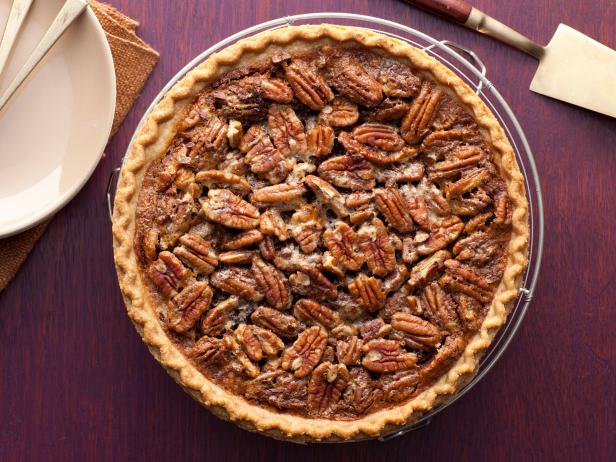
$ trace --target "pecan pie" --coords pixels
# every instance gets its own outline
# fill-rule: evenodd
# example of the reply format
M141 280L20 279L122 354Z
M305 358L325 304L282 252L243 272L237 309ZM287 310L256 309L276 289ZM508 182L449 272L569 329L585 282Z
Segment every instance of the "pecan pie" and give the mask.
M502 129L481 101L456 75L421 51L399 41L363 29L324 25L291 27L246 39L209 58L173 87L151 114L136 138L122 170L114 211L114 248L120 283L130 316L151 351L181 385L216 414L249 429L296 441L361 439L382 434L417 419L468 382L515 299L526 262L528 237L527 208L521 173Z

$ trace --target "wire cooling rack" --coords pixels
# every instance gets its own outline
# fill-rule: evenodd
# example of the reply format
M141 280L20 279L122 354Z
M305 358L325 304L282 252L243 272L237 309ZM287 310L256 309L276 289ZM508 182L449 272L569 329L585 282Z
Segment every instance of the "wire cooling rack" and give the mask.
M543 203L539 179L533 155L522 128L508 104L487 77L487 68L475 52L463 46L447 40L438 40L422 32L395 22L370 16L347 13L324 12L288 16L253 26L230 36L207 49L192 60L171 79L153 101L141 120L133 137L139 132L147 116L172 86L188 72L213 54L239 40L267 30L278 29L294 25L328 23L361 27L399 39L425 51L443 63L470 86L491 110L503 127L515 152L518 163L524 176L529 209L530 234L529 263L524 275L520 293L505 324L500 329L490 348L481 359L476 374L463 388L410 425L378 438L381 442L386 441L429 424L434 416L441 412L471 390L487 373L502 355L517 331L531 303L539 273L542 256L544 233ZM111 172L107 188L107 201L110 217L112 214L112 188L114 179L121 168L116 168Z

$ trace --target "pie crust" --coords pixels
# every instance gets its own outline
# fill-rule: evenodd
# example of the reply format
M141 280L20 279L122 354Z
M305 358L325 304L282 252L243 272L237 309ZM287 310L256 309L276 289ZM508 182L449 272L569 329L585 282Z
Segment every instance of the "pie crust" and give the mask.
M174 85L148 116L132 144L121 171L115 199L113 218L113 241L116 267L121 290L131 319L152 354L184 389L218 416L251 431L257 431L276 438L298 442L359 440L379 436L416 421L425 412L439 405L472 379L477 370L480 359L505 321L518 294L527 261L529 235L528 212L523 177L516 162L514 153L501 126L479 97L454 73L424 52L401 41L365 29L324 24L299 26L270 31L242 40L207 59ZM209 380L193 366L168 338L143 280L133 245L139 195L147 168L166 152L189 105L197 94L212 81L233 69L271 57L283 51L292 54L326 45L334 46L352 43L400 60L423 72L452 94L469 109L488 140L493 154L493 161L505 183L512 206L511 231L505 270L481 327L469 341L464 351L452 367L429 388L402 405L380 410L355 420L346 421L304 417L269 410L251 403Z

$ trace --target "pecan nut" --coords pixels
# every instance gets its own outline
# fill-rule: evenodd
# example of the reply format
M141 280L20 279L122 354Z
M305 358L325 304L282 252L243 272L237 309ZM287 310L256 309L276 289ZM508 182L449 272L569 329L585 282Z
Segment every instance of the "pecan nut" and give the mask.
M461 219L456 216L452 216L441 221L438 228L434 229L427 240L418 245L416 248L417 253L422 256L430 254L445 248L448 245L456 240L464 228L464 224Z
M249 229L256 228L259 223L259 212L255 207L228 190L220 189L215 190L213 189L208 191L208 198L200 200L203 212L207 219L231 228L242 229Z
M333 364L330 362L324 362L317 367L313 372L308 387L308 408L318 416L325 413L337 404L350 379L350 375L345 365L341 364Z
M303 265L300 270L289 277L289 281L292 291L300 295L313 298L320 300L328 300L335 299L338 293L337 288L320 270L312 266Z
M327 329L331 329L340 322L339 316L336 312L314 300L308 299L299 299L294 306L294 315L299 319L310 325L317 324L322 326Z
M409 232L414 229L413 220L410 212L409 201L398 188L392 187L376 191L375 203L378 209L385 217L390 225L400 232Z
M370 190L376 185L375 178L372 166L360 156L353 156L346 155L333 157L321 163L317 170L319 176L336 186L353 190Z
M439 325L445 330L449 332L456 332L459 328L459 319L457 313L457 307L455 302L451 296L445 292L438 282L433 282L424 288L419 298L423 314L427 317L434 323Z
M202 238L196 234L188 233L179 238L180 245L175 248L173 252L182 262L194 270L196 273L209 274L213 272L218 263L218 259L215 253L208 243Z
M308 175L305 179L305 184L312 190L319 201L326 207L330 209L340 217L348 216L348 212L344 205L344 199L340 192L329 183L326 181L316 176Z
M379 276L384 276L392 271L396 264L396 259L395 250L389 238L386 227L381 220L375 217L371 225L363 224L358 233L358 245L365 257L368 267L372 274Z
M189 276L190 272L175 255L168 251L164 251L159 254L158 259L149 266L148 271L148 275L160 290L165 297L169 298L177 294L177 290L183 286L186 279Z
M381 338L368 341L362 348L364 356L362 360L362 365L370 371L378 373L387 373L411 369L416 366L417 358L415 354L403 351L397 341L382 339Z
M307 147L306 135L304 131L304 126L291 107L286 105L274 104L269 108L268 117L268 123L270 134L274 144L281 154L286 157L297 154L303 155L306 151Z
M279 167L284 161L284 156L274 146L271 140L264 130L259 125L253 125L247 131L242 138L239 147L240 151L245 154L244 161L253 173L260 174L264 174L272 171Z
M213 294L211 289L206 282L197 281L183 289L180 293L173 298L173 305L169 311L169 324L172 329L179 333L183 333L189 330L193 327L204 312L209 308Z
M436 277L443 268L445 261L449 259L451 255L447 250L439 250L431 256L417 263L412 269L407 284L410 289L414 289L422 286L426 284Z
M346 340L338 340L336 343L336 356L339 362L348 366L357 364L362 356L362 351L363 341L356 336L352 336Z
M355 271L359 269L364 264L364 257L357 251L356 247L358 243L358 237L352 228L344 222L339 221L335 223L335 228L326 230L323 234L323 239L325 244L337 262L348 270Z
M234 250L220 253L218 257L220 262L224 264L231 264L229 265L238 264L246 264L251 263L253 258L257 253L256 251L252 250Z
M221 358L222 355L225 351L225 347L222 340L205 335L198 340L190 351L189 356L196 364L205 364L216 361Z
M302 332L292 346L288 347L283 353L281 365L284 370L293 371L295 377L298 378L306 377L319 363L323 354L327 341L327 334L320 326L313 326Z
M232 266L217 271L210 276L210 281L213 286L224 292L241 297L252 302L258 302L263 298L263 294L258 288L253 272L249 269Z
M295 59L288 63L283 64L285 75L296 97L307 106L314 110L321 110L327 102L333 99L334 95L331 89L315 67L303 60L299 59Z
M264 236L259 230L253 229L245 231L234 237L224 242L223 247L224 250L237 250L252 246L260 243L264 238Z
M246 179L238 175L232 173L219 170L207 170L196 173L195 180L205 185L209 189L228 189L234 193L242 196L248 194L251 189Z
M302 327L297 319L289 315L268 307L257 307L251 315L251 321L256 325L267 329L284 338L292 338L297 336L301 331Z
M419 350L433 350L438 347L443 338L443 334L437 326L419 317L406 313L400 312L394 314L392 318L392 327L396 330L402 333L402 339L407 347Z
M335 67L335 71L331 73L330 80L333 87L343 96L356 103L367 107L371 107L379 104L382 99L382 88L380 83L370 76L363 66L354 60L347 57L342 57Z
M307 190L300 184L294 184L284 183L275 185L263 187L254 191L251 197L251 202L259 207L265 207L282 203L288 203L301 197Z
M289 238L287 225L277 209L269 209L261 214L259 227L261 232L266 235L275 235L279 240L284 241Z
M213 308L207 312L201 323L201 331L205 336L216 337L222 335L226 327L231 322L229 314L239 307L239 301L238 297L233 296L219 303Z
M404 145L404 141L397 132L396 128L390 125L380 123L368 122L354 128L352 132L353 138L362 144L366 144L382 150L392 152L399 151Z
M291 298L287 280L283 273L257 256L252 259L252 270L257 283L269 304L276 309L286 309L290 307L291 303Z
M370 311L374 311L382 307L385 301L385 296L382 290L380 280L373 277L369 277L363 274L359 274L348 286L349 291L354 298L356 299L360 306Z
M446 272L441 278L441 282L444 287L455 292L461 292L473 298L482 303L489 303L493 295L493 288L486 280L471 267L463 264L455 260L447 260L444 264L446 268Z
M326 156L331 153L334 145L335 136L334 131L331 127L321 124L317 124L307 132L307 154L318 158Z
M413 101L411 107L401 123L401 133L404 140L410 144L418 144L429 132L430 126L438 110L439 105L443 95L442 91L432 86L428 81L424 81L419 94Z
M336 96L331 103L323 108L319 116L319 121L332 127L345 127L355 124L359 118L359 112L356 104L340 96Z

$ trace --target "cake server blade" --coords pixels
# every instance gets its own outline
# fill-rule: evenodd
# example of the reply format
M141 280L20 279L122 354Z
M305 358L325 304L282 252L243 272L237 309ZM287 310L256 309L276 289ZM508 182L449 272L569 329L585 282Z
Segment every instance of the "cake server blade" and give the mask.
M544 52L539 61L539 67L529 87L532 91L599 112L616 118L616 51L611 49L568 26L560 24L548 45L544 48Z

